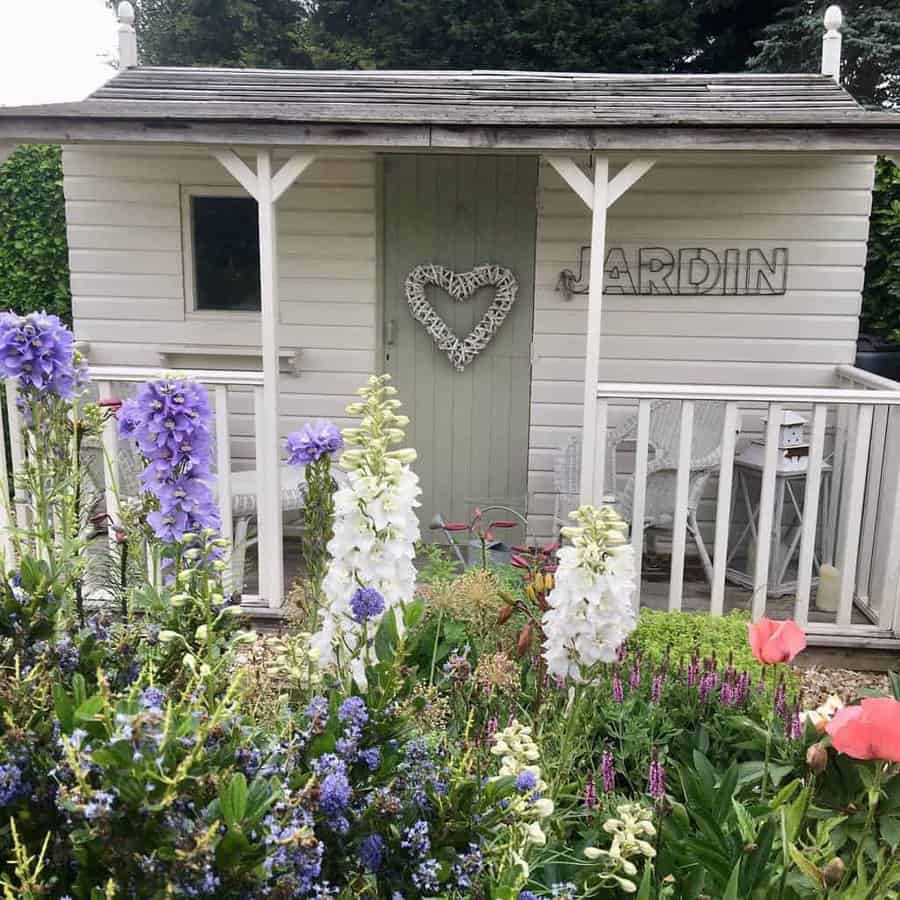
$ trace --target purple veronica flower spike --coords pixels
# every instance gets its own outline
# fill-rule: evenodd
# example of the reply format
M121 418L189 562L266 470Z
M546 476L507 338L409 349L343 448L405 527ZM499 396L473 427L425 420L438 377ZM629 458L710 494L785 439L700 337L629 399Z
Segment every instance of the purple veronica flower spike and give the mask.
M611 794L615 789L615 784L616 774L613 753L609 750L604 750L601 763L602 783L604 794Z
M285 446L288 456L288 464L298 466L305 466L315 462L326 455L333 455L342 449L344 445L343 439L339 430L333 423L319 420L313 423L307 423L300 430L288 435Z
M665 770L659 760L655 750L652 756L649 770L648 783L648 792L654 800L660 800L665 796L666 790L666 781Z
M585 782L584 795L584 806L589 815L598 804L598 799L593 775L589 773Z
M624 703L624 693L621 679L617 669L614 673L612 681L612 692L614 701L618 704Z

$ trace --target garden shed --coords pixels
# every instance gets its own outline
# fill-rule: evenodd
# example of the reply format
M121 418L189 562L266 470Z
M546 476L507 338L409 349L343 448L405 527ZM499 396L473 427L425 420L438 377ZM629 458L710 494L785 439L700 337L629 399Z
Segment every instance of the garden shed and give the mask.
M283 435L308 418L344 419L344 408L369 372L390 371L408 412L424 490L422 518L466 519L475 506L503 505L527 515L531 539L550 539L570 506L614 495L631 523L637 558L666 556L665 585L644 584L645 595L679 609L691 592L718 615L738 596L756 613L785 600L822 640L891 641L900 632L900 485L898 467L900 385L854 369L875 155L900 153L900 116L862 109L840 85L840 15L828 12L822 75L645 76L515 72L279 71L137 67L129 12L122 10L123 70L82 103L0 110L0 154L23 142L62 142L75 329L102 389L110 394L160 368L194 371L214 389L218 413L220 498L242 524L237 498L247 492L259 532L259 596L277 607L284 591L280 472ZM703 573L688 591L684 567L695 555Z

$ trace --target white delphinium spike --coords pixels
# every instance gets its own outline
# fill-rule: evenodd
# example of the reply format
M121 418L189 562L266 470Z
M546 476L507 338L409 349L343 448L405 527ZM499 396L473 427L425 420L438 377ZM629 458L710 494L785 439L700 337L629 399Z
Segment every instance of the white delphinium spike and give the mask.
M320 612L319 630L311 637L311 647L319 653L319 665L326 668L340 660L348 662L356 682L363 684L365 667L364 652L385 614L396 614L398 631L402 632L402 605L412 600L416 575L413 561L420 532L416 512L420 490L417 476L409 467L416 457L414 449L395 449L404 439L408 417L396 413L400 406L388 375L371 376L366 385L357 392L362 398L346 407L349 415L361 418L360 426L342 431L347 448L341 458L341 466L348 471L347 483L336 491L334 530L328 549L331 559L323 581L324 605ZM353 616L350 600L358 588L375 588L384 598L384 612L360 623Z
M585 680L586 672L599 662L613 662L617 649L637 625L634 606L635 576L633 550L626 537L627 526L613 509L583 506L570 515L579 524L563 528L562 533L572 544L559 550L553 589L548 598L549 608L543 615L544 655L550 674L580 682Z

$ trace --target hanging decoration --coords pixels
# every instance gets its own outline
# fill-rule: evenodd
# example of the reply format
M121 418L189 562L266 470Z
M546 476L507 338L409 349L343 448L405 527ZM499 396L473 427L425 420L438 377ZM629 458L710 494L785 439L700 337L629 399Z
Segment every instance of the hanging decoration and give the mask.
M445 353L456 370L460 372L486 348L505 320L517 296L518 282L511 270L497 265L481 265L467 272L457 273L443 266L430 264L418 266L409 273L405 282L406 298L413 317L422 324L438 348ZM427 300L426 289L429 284L446 290L455 303L466 302L481 287L492 286L496 288L492 302L472 331L461 341Z

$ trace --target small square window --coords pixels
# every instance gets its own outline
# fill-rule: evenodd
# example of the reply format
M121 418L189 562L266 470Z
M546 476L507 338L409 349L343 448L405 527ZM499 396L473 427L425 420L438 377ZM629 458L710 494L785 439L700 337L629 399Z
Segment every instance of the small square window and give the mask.
M192 196L191 204L195 305L197 310L259 311L261 307L258 214L257 203L253 198L214 196Z

